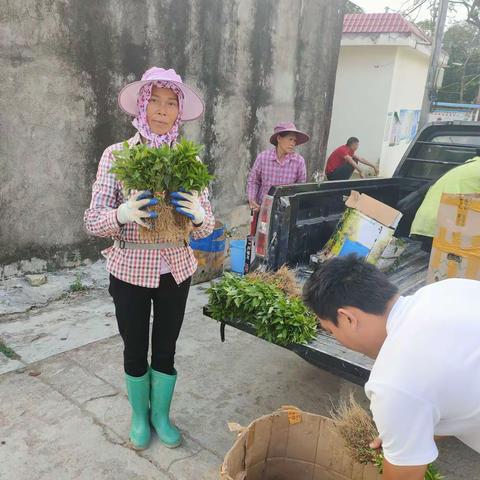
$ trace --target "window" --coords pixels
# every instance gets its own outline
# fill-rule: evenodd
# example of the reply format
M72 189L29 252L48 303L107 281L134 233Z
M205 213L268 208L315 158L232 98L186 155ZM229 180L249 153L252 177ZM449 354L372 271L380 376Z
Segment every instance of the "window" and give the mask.
M411 161L407 161L404 166L405 170L405 176L408 177L423 178L421 179L435 180L441 177L441 176L452 168L452 165L448 164L444 164L421 162Z
M436 180L451 169L480 154L480 128L476 127L471 129L453 130L451 134L440 130L437 135L433 134L428 138L424 140L418 140L414 145L401 169L401 176L411 177L428 180Z
M434 137L431 141L434 143L450 143L455 144L472 145L480 147L480 136L470 135L463 136L451 135L446 135L444 136L440 136Z
M475 147L466 147L451 145L453 146L439 145L435 145L435 143L418 143L410 155L410 158L416 158L426 160L433 160L443 162L456 163L454 164L462 163L476 155Z

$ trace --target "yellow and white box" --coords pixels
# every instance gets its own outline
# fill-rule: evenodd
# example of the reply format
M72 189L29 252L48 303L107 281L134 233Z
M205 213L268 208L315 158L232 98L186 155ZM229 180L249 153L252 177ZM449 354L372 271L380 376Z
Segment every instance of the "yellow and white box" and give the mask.
M427 281L431 283L448 278L464 278L480 280L480 193L476 194L443 194L438 214L436 235L433 242Z

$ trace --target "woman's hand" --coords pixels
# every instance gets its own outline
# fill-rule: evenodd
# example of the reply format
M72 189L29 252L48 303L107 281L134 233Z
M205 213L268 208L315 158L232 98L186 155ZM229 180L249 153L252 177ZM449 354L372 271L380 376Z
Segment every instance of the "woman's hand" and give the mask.
M256 212L260 210L260 206L256 201L252 200L249 202L250 209Z
M179 213L186 216L192 220L194 226L199 227L203 222L205 218L205 211L202 205L201 205L198 192L173 192L171 195L171 203Z
M143 210L146 207L155 205L159 202L155 197L154 199L151 191L141 191L129 196L128 201L119 206L116 213L117 219L120 224L124 224L134 222L146 228L151 228L142 220L145 218L157 218L157 212L150 212Z

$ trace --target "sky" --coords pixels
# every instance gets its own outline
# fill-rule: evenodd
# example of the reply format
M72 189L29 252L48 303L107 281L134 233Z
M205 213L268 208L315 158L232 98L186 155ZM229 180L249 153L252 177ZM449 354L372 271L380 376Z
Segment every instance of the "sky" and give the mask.
M383 13L385 10L385 6L395 10L400 10L403 4L407 3L406 0L356 0L358 1L353 0L353 2L360 6L368 13Z
M368 13L381 13L385 12L385 8L388 7L394 11L403 10L414 4L414 0L351 0L355 3L364 9ZM463 20L466 16L462 8L461 10L458 11L456 16L450 16L449 23L453 21L454 17L458 20ZM428 18L428 13L426 9L422 9L419 15L417 20Z

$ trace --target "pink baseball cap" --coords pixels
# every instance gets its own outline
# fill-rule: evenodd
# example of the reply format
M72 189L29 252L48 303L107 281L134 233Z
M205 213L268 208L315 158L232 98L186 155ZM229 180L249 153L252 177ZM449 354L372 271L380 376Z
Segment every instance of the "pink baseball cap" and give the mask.
M204 110L204 103L199 93L194 89L184 84L181 77L176 73L174 69L165 69L157 67L152 67L144 73L140 81L133 82L123 87L118 96L118 102L121 109L128 114L133 116L137 116L137 101L139 92L141 87L146 84L158 81L167 81L173 83L183 92L184 99L183 111L181 121L187 121L194 120L200 117Z
M277 137L279 133L288 132L295 133L297 138L297 145L301 145L309 141L310 138L309 135L301 131L297 130L293 122L280 122L275 126L273 135L270 138L270 143L276 146L277 144Z

